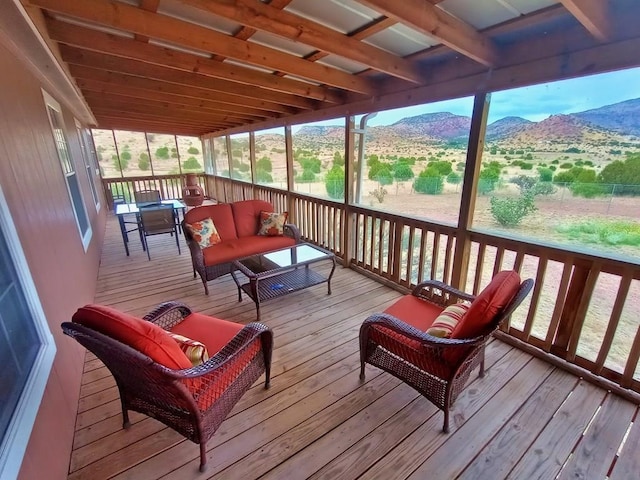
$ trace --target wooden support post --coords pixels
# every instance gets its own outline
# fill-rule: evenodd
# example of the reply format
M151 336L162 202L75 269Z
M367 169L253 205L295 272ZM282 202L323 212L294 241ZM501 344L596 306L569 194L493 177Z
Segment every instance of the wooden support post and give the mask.
M256 187L255 189L256 181L256 166L255 143L255 132L249 132L249 155L251 175L252 191L252 198L255 199Z
M343 255L343 266L349 266L353 257L353 253L355 242L353 237L355 229L355 217L350 207L354 197L354 159L355 137L354 129L355 127L355 119L353 116L345 117L345 149L344 153L345 165L345 183L344 206L344 218L342 224L343 229L342 234L341 248Z
M475 96L466 162L458 223L456 234L456 241L451 282L454 287L465 290L471 245L469 237L469 230L472 225L483 149L490 102L490 94L480 93Z
M291 194L294 188L293 155L292 134L290 125L284 126L285 132L285 150L286 160L287 182L287 200L289 216L289 221L299 226L299 219L295 210L295 206L293 197Z

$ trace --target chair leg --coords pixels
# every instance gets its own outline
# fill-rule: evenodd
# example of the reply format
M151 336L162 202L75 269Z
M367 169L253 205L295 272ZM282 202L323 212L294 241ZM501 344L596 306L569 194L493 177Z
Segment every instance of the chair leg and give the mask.
M449 410L448 406L444 408L444 418L443 433L449 434Z
M485 374L485 349L483 345L482 349L481 353L480 353L482 357L480 364L479 371L479 376L480 378L484 378Z
M149 262L151 260L150 255L150 250L148 244L146 240L146 235L143 235L144 240L143 245L143 249L145 249L148 257Z
M179 237L177 233L177 230L176 232L175 238L176 240L176 244L178 248L179 254L181 254L180 244L179 241ZM174 228L175 230L175 227Z
M128 413L128 411L123 404L122 408L123 424L123 429L128 429L130 426L131 425Z
M200 446L200 464L199 471L203 473L206 469L206 464L207 460L206 455L206 443L201 441Z
M359 377L361 382L364 382L365 380L365 363L366 362L362 361L361 362L360 376Z

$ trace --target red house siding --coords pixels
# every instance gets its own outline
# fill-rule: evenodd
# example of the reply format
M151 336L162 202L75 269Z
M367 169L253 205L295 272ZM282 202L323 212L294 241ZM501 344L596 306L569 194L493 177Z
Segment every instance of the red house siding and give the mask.
M39 81L24 65L22 59L16 57L0 43L0 168L0 183L25 254L30 271L57 347L57 353L22 465L19 479L66 479L73 438L84 353L77 343L61 334L60 323L69 319L78 307L93 300L105 226L105 201L101 201L101 210L97 213L89 188L73 116L62 103L67 138L82 190L93 234L88 250L84 251L55 147Z

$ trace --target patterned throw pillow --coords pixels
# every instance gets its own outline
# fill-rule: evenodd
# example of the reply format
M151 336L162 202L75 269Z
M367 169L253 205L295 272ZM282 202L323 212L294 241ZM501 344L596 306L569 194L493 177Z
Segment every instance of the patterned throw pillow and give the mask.
M199 244L201 248L205 248L209 246L214 245L221 242L221 239L211 218L208 218L201 221L189 224L185 224L186 228L188 229L195 241Z
M427 333L432 336L442 338L450 338L453 331L456 326L469 309L469 305L467 304L457 303L446 307L434 321L431 326L426 332Z
M177 343L180 348L191 362L193 366L197 366L205 362L209 359L209 355L205 345L200 342L190 339L181 335L170 332L168 333Z
M288 216L288 212L279 213L260 211L260 227L257 235L268 236L282 236L284 231L284 225L286 222Z

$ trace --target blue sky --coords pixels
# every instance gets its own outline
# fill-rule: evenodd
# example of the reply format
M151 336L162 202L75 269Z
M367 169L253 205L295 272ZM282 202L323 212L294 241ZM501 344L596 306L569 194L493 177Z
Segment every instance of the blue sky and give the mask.
M640 68L590 76L492 93L489 123L508 116L519 116L532 121L540 121L553 114L565 114L579 112L640 97ZM473 97L452 100L417 106L379 112L377 116L369 121L369 125L374 126L391 124L401 119L426 113L445 112L461 115L471 116ZM314 123L318 125L335 125L340 123L335 120ZM294 125L293 132L297 130Z

